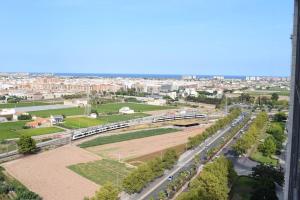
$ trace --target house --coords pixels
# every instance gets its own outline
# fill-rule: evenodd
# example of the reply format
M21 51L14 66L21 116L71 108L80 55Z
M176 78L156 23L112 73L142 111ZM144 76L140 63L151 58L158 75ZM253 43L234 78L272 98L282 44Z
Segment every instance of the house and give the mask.
M5 122L9 121L6 119L8 118L3 117L0 117L0 123Z
M87 106L88 102L86 99L73 99L69 100L65 100L64 102L64 105L74 106L79 107L83 107Z
M96 119L97 118L97 114L95 113L91 113L90 116L90 118Z
M50 119L51 123L54 124L58 124L63 122L64 121L64 117L62 115L58 115L52 116L51 114Z
M1 110L0 111L0 117L3 117L7 119L8 120L13 120L16 113L15 109L3 109Z
M27 127L32 128L37 128L39 126L38 122L34 121L30 121L32 122L28 122L24 125Z
M134 112L134 110L133 110L128 107L121 107L123 108L119 109L119 113L124 114L133 114Z
M35 121L28 122L24 125L27 127L33 128L42 127L47 127L51 126L51 123L49 119L45 118L36 118Z
M154 99L146 102L148 103L146 104L150 105L154 105L159 106L164 105L168 102L164 99Z

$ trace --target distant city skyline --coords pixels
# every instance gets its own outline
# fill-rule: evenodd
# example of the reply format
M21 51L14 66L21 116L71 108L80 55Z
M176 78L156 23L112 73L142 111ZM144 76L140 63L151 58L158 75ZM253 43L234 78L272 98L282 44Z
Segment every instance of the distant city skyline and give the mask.
M150 74L201 75L280 76L290 76L291 47L290 36L292 29L293 2L276 0L271 3L259 0L247 1L232 0L216 2L204 0L190 0L184 1L169 0L163 1L155 0L150 2L133 0L128 2L115 0L109 1L84 0L20 1L2 2L0 8L0 72L35 72L58 73L95 73Z

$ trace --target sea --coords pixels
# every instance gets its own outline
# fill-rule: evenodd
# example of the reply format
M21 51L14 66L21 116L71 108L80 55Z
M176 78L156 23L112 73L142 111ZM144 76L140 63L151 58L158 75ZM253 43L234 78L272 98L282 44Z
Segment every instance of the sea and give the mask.
M179 80L182 79L183 76L196 76L197 79L204 78L212 78L216 75L188 75L170 74L127 74L109 73L54 73L53 75L57 76L68 77L95 77L100 78L98 77L105 78L135 78L154 79L175 79ZM246 79L246 76L222 75L225 79L239 79L243 80ZM217 75L218 76L220 76L221 75Z

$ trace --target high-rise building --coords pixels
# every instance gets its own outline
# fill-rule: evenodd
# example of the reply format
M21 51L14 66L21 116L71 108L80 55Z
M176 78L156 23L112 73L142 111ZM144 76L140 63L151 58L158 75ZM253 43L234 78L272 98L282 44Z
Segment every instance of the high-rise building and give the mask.
M292 40L292 64L291 85L290 108L289 112L288 125L288 142L287 151L286 168L285 181L284 200L300 200L300 29L299 25L300 15L300 9L299 0L294 0L294 20Z

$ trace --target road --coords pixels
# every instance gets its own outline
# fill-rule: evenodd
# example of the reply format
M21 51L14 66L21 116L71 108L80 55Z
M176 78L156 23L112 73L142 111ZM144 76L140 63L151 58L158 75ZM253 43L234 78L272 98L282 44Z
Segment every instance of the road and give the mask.
M167 186L169 182L169 177L176 177L179 173L187 168L188 168L193 164L193 160L195 156L200 156L200 157L203 163L204 159L207 152L209 150L216 147L223 142L223 137L227 136L230 132L228 131L231 130L231 126L227 126L227 127L217 132L216 134L209 138L199 146L192 150L190 150L181 155L177 163L174 167L174 168L166 172L165 175L149 184L149 186L140 192L141 193L130 195L126 194L123 192L121 196L121 200L147 200L151 198L152 197L157 197L159 192L165 189Z
M23 107L19 107L13 108L17 111L15 112L25 112L40 111L45 110L62 109L76 107L76 106L65 105L59 104L55 104L57 105L47 105L35 106Z

